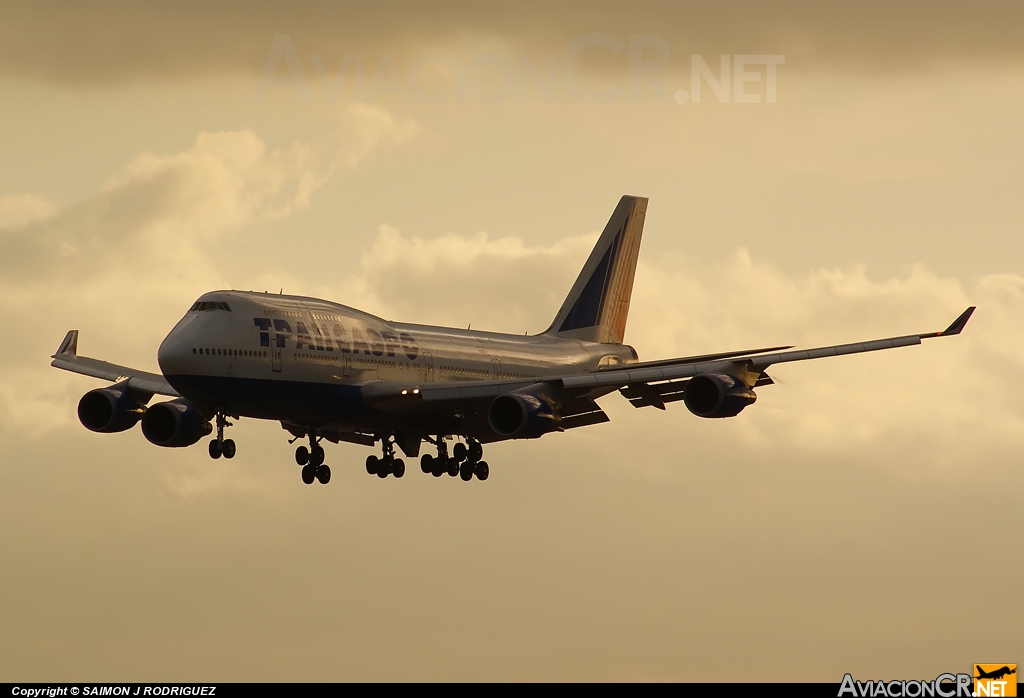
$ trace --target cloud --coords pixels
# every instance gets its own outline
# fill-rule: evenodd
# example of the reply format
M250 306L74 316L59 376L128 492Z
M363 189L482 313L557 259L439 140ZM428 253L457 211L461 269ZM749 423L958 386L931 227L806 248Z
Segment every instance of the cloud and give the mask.
M56 211L43 200L33 196L11 197L0 201L0 213L17 222L0 240L0 268L8 278L40 274L89 275L97 262L117 263L139 267L197 263L197 245L248 226L264 224L309 207L311 194L322 186L340 166L354 167L384 142L405 143L417 132L415 121L395 119L383 108L367 105L351 105L343 114L336 142L317 146L297 142L287 148L271 149L251 130L198 134L192 148L172 155L141 154L92 196Z
M903 70L944 63L1019 61L1023 54L1019 37L1024 11L1017 2L933 3L918 0L899 3L825 4L805 1L779 5L745 1L709 4L649 2L629 5L585 3L493 5L459 2L435 4L393 3L377 6L296 2L284 6L230 2L177 2L172 5L115 1L65 6L59 16L32 2L8 2L0 12L0 72L73 84L90 84L218 75L255 77L260 71L274 35L292 34L311 74L310 54L322 55L326 65L339 65L345 54L391 55L403 66L426 54L461 54L468 51L493 52L496 47L533 55L560 54L573 38L591 31L607 32L624 40L628 34L657 34L665 37L675 55L734 53L785 53L793 59L786 64L840 66L862 70ZM607 68L619 74L626 68L611 62Z
M59 208L36 196L25 195L0 199L0 217L9 224L0 231L0 306L8 325L26 329L31 339L13 344L0 360L7 372L0 390L0 422L12 428L42 428L63 423L69 396L53 397L68 385L66 377L40 365L40 359L51 353L71 323L107 327L105 336L83 332L81 350L101 353L116 350L122 361L142 361L142 368L152 369L156 342L181 313L182 297L190 298L212 288L229 286L220 265L207 251L212 242L238 239L234 254L245 257L244 235L309 207L312 195L338 170L355 167L383 145L406 143L417 131L412 120L398 120L379 107L355 105L344 112L334 141L317 145L296 143L286 148L270 148L251 130L198 134L192 147L171 155L141 154L85 199Z
M548 246L530 246L518 237L491 238L485 231L468 236L450 233L431 239L404 235L394 227L385 224L360 256L360 275L339 287L324 287L320 290L362 303L367 308L395 319L454 326L473 325L476 329L509 332L541 332L553 318L578 269L573 269L578 258L585 259L596 237L591 235L565 238Z
M801 276L787 275L741 250L717 265L699 267L680 254L640 260L626 338L646 359L783 344L808 347L943 329L963 308L975 303L980 309L962 337L926 341L923 347L774 367L769 371L780 383L760 390L760 401L734 420L699 420L672 406L679 428L695 437L723 432L752 452L871 452L878 462L896 462L911 452L923 463L968 466L978 453L1011 453L1024 435L1024 412L1016 402L1024 360L1013 351L1024 339L1012 320L1024 310L1024 278L1012 275L988 275L967 283L914 266L891 278L873 279L864 267L816 270ZM82 334L82 352L151 368L154 347L181 313L182 299L226 284L208 247L209 241L233 237L253 270L274 269L274 251L244 247L245 234L308 207L312 194L338 169L361 161L383 142L406 143L416 126L365 104L347 112L345 147L300 144L273 150L250 131L201 134L192 147L176 155L140 155L90 197L4 232L3 310L12 323L33 327L32 341L12 347L2 360L9 370L0 391L1 420L11 428L44 430L65 425L83 385L40 364L69 326L67 318L130 329L122 333ZM596 233L571 236L549 244L529 244L519 237L450 232L430 239L384 224L374 238L353 249L359 260L352 273L336 284L289 278L289 288L358 307L392 319L514 333L542 331L550 322L592 246ZM634 426L640 434L665 428L647 416ZM241 277L241 287L261 287L262 271Z
M1014 397L1023 388L1024 359L1013 350L1024 342L1024 331L1011 320L1024 312L1024 278L1013 275L987 275L968 284L914 265L893 278L873 279L862 265L849 269L818 269L796 278L753 258L743 249L712 267L694 268L680 256L640 260L626 337L645 360L790 343L804 348L942 330L970 304L980 307L964 333L958 337L927 340L920 346L878 353L781 365L768 370L780 384L759 389L760 401L733 420L701 420L686 413L681 403L670 406L674 426L698 440L725 433L754 453L861 453L867 459L914 470L919 466L970 469L980 452L1010 454L1024 439L1024 410ZM514 333L542 331L551 320L593 244L595 235L571 237L550 245L529 246L517 237L491 238L484 232L468 235L450 233L431 239L409 236L385 224L363 253L359 276L336 286L323 286L311 291L394 319ZM664 427L649 408L628 429L657 440ZM615 394L603 399L606 404L622 400Z
M56 206L45 198L31 194L23 194L0 197L0 231L7 228L17 228L47 218L56 210Z

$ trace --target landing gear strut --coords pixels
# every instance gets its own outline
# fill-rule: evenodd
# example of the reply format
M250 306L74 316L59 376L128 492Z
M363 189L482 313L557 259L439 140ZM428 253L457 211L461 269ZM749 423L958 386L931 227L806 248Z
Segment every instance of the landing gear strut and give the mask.
M381 437L382 445L382 458L372 455L368 456L366 460L366 470L368 474L375 475L382 479L387 478L389 474L397 478L403 477L405 473L405 465L403 459L394 457L394 444L391 435Z
M324 449L318 444L319 440L316 436L315 429L309 429L309 448L302 446L297 447L295 454L296 463L302 467L301 476L304 484L312 484L315 480L327 485L331 478L331 468L324 463L325 455Z
M230 439L224 439L224 429L233 425L226 418L223 412L218 412L216 416L217 437L209 442L209 454L211 458L218 459L223 455L226 459L230 459L234 457L236 453L236 449L235 442Z
M446 473L451 477L459 476L464 481L469 481L475 476L482 481L487 479L489 475L489 468L487 463L481 460L483 455L482 445L474 439L468 439L466 443L455 443L450 456L443 436L438 436L433 442L437 447L438 453L436 457L429 454L424 454L421 459L421 471L439 477Z

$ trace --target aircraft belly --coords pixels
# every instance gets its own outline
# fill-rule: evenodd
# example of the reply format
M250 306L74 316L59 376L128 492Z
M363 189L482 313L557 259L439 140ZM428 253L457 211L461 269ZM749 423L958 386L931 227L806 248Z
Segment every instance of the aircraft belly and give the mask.
M177 375L167 377L168 381L183 396L196 404L212 409L222 409L229 414L254 418L308 422L358 418L367 409L362 405L361 390L356 386L309 382L222 376Z
M479 431L482 437L486 435L485 420L471 419L469 425L465 418L446 412L395 414L380 411L364 405L361 388L357 386L310 382L221 376L175 375L167 377L168 382L185 398L209 411L220 409L230 415L300 424L329 425L335 428L357 431L407 431L425 433L459 433L466 430Z

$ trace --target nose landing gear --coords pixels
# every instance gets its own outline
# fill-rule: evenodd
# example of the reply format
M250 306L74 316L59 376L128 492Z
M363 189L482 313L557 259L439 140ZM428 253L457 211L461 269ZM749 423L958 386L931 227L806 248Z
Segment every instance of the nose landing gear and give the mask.
M226 418L222 412L218 412L216 418L217 436L209 442L209 454L212 459L219 459L222 455L227 459L232 459L236 453L236 449L235 442L230 439L224 439L224 429L233 425Z

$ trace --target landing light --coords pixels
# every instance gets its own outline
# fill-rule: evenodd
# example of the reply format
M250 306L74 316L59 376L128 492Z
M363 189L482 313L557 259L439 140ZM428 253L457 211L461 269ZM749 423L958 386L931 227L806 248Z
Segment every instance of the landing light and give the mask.
M404 395L408 394L408 390L403 389L401 392L402 395Z
M417 388L418 389L413 389L413 394L419 394L420 390Z

